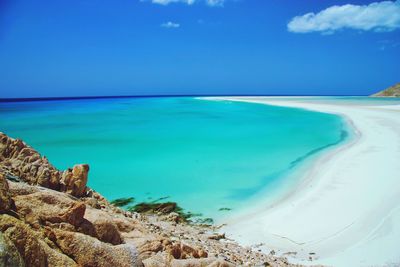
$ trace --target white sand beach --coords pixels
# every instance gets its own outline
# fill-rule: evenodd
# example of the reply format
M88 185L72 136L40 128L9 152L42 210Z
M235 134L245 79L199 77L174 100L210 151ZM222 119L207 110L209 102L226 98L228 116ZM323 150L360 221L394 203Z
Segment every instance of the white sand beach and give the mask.
M267 244L257 247L264 250L274 249L277 253L297 252L290 257L291 261L307 264L322 264L332 266L383 266L393 264L400 264L400 106L379 106L316 101L311 100L259 97L224 97L217 100L243 101L307 109L315 111L337 114L345 117L354 128L356 134L352 140L320 156L303 175L300 183L293 192L271 207L261 202L249 213L240 214L228 220L227 225L223 230L231 237L245 245ZM314 258L311 262L308 257Z

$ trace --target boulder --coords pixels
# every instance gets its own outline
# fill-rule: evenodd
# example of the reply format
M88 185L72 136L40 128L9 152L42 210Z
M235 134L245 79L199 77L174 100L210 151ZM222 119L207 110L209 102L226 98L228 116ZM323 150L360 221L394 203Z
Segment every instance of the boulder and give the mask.
M59 230L57 229L52 229L52 233L50 237L58 246L62 251L65 254L74 259L79 266L94 266L98 267L119 266L124 267L139 266L143 266L141 261L139 260L137 251L133 245L123 244L114 246L100 241L92 237L79 233Z
M122 243L122 238L118 230L117 225L113 222L113 218L106 212L92 208L88 208L85 214L84 218L91 223L94 229L94 236L98 238L101 241L113 244L113 245L117 245Z
M84 221L83 217L87 206L82 202L73 200L67 195L51 190L43 190L35 193L24 195L18 195L13 197L18 214L31 224L36 226L45 224L47 222L55 224L60 223L67 223L77 227Z
M71 169L69 169L63 172L60 183L61 183L61 190L70 194L77 197L81 197L84 196L87 190L86 184L87 184L88 175L89 169L89 165L85 164L78 164L80 165L76 165Z
M18 183L12 183L12 188L11 192L24 192L27 194L17 195L13 196L15 202L16 210L21 217L27 222L37 228L43 226L48 226L54 228L59 228L72 231L79 231L83 233L97 238L101 241L116 245L122 243L122 238L117 226L113 221L113 219L107 212L91 208L87 208L84 202L70 197L66 194L47 189L37 190L29 190L29 185ZM21 189L25 186L25 190Z
M199 249L197 249L182 243L176 243L168 248L167 251L169 253L176 259L200 258L206 258L208 255L206 251Z
M7 247L8 251L6 253L7 255L17 261L19 261L19 256L23 261L25 266L62 266L75 267L77 266L75 262L55 249L50 247L44 240L45 240L41 233L33 230L25 223L15 218L8 215L0 215L0 231L2 234L13 246L9 245Z
M185 244L181 242L174 242L169 239L159 235L147 235L143 238L127 239L127 242L134 244L137 248L139 255L142 260L147 259L161 252L165 252L165 255L167 255L174 259L202 258L208 257L208 254L205 250L196 248Z
M144 238L138 238L134 240L134 244L135 244L139 253L140 258L142 259L146 259L152 256L161 251L165 250L167 246L171 246L172 242L170 240L160 237L153 236L148 236Z
M234 267L235 265L226 261L222 259L214 258L187 259L175 259L166 253L159 253L143 261L144 267L163 267L167 266L172 267Z

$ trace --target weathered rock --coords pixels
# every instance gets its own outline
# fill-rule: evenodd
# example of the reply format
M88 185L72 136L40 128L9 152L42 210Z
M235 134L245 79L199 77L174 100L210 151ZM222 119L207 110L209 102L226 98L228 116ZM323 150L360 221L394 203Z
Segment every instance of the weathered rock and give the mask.
M41 225L46 222L53 223L67 223L77 227L82 223L86 207L84 203L73 200L66 195L58 192L43 190L32 194L16 196L13 198L16 206L16 211L23 217L33 225Z
M74 196L79 197L83 196L87 190L86 186L88 177L89 166L85 164L75 165L73 169L69 169L64 172L59 171L52 165L48 161L46 157L42 157L37 151L27 145L22 141L18 139L13 139L0 132L0 171L6 173L32 185L38 185L52 189L66 192Z
M167 238L160 236L146 234L148 235L141 238L139 236L132 240L127 237L127 242L135 244L138 250L140 258L143 260L154 256L161 252L165 252L164 254L169 256L173 259L203 258L209 256L205 250L190 246L186 244L179 242L174 242Z
M12 242L7 236L4 236L0 231L0 266L9 267L21 267L25 266L23 259L15 246Z
M196 249L192 247L182 243L177 243L167 248L167 250L166 251L172 255L175 259L179 259L198 258L204 258L208 256L207 252L203 250L199 249Z
M81 165L76 165L72 168L74 169L69 169L63 172L60 183L61 183L61 191L67 192L68 193L74 196L79 197L83 196L86 192L87 188L86 187L88 177L89 165L85 164L79 164Z
M26 195L36 193L42 191L40 187L30 185L25 183L8 181L9 191L11 197L23 195Z
M10 210L13 206L13 202L10 196L9 192L9 188L7 180L5 178L3 173L0 173L0 213L4 213Z
M72 258L81 266L94 266L98 267L119 266L123 267L127 266L142 266L141 262L138 258L138 254L134 246L125 244L114 246L100 241L92 237L79 233L56 230L52 230L54 235L53 239L64 253Z
M143 261L143 265L146 267L157 267L166 266L170 266L170 263L172 260L173 259L171 255L164 253L159 253L157 254L144 260Z
M5 237L12 242L14 246L23 260L26 266L76 266L75 262L68 257L49 247L49 245L44 241L44 237L39 233L32 230L28 225L17 219L8 215L0 215L0 231L3 235ZM16 251L10 250L6 255L15 255Z
M163 267L167 266L172 267L234 267L235 265L225 261L225 260L214 258L189 259L175 259L166 253L159 253L143 261L144 267Z
M113 222L113 218L107 213L103 211L90 208L86 211L84 218L92 224L94 228L95 236L101 241L113 244L113 245L117 245L122 243L122 238L115 223Z
M161 237L154 236L149 236L145 238L135 239L134 241L138 251L141 259L146 259L155 254L161 251L167 250L165 249L173 244L172 243L171 241Z
M117 228L120 232L130 232L135 230L136 229L140 229L141 227L139 223L135 220L128 218L120 216L120 217L113 218L113 221Z
M235 265L226 261L221 259L211 258L204 258L202 259L194 259L176 260L172 260L170 266L173 267L234 267Z
M17 195L14 196L17 211L27 222L36 227L43 225L60 228L67 230L81 232L97 238L101 241L116 245L122 243L122 238L117 227L112 218L107 212L91 208L86 209L86 205L82 202L72 198L65 194L48 189L36 190L36 191L29 189L33 186L21 183L12 183L11 191L13 195L17 192L27 194ZM129 230L132 226L127 221L126 223Z
M8 173L13 175L30 184L39 185L54 189L59 189L59 181L61 174L55 167L51 165L45 157L41 157L39 153L27 145L22 141L18 139L13 139L0 132L0 162L3 162L1 167L4 173Z

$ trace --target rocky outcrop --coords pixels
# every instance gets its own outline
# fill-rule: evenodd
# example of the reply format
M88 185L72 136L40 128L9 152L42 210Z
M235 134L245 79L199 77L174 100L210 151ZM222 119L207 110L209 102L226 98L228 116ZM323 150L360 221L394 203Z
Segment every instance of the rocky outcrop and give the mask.
M10 255L14 260L19 261L19 258L23 260L25 266L77 266L73 260L59 252L55 249L50 247L42 233L34 230L22 221L8 215L0 215L0 231L5 239L9 241L9 245L7 249L7 255Z
M77 228L84 221L83 217L85 213L86 207L85 203L74 201L67 196L57 192L40 191L32 194L24 195L17 195L13 198L15 203L17 213L32 225L37 225L35 226L43 225L67 223Z
M8 212L12 207L13 206L13 202L9 194L9 189L8 184L5 178L3 173L0 173L0 214Z
M88 208L85 214L85 219L92 225L94 233L93 236L104 242L116 245L123 243L123 241L117 226L110 214L106 212L99 210Z
M142 264L138 257L136 249L133 245L125 244L114 246L108 245L90 236L80 233L65 231L55 229L51 232L50 236L62 251L65 254L73 259L81 266L94 266L98 267L119 266L123 267L138 266L142 266Z
M86 192L86 186L89 168L86 164L73 166L73 169L69 169L63 172L59 171L52 165L48 161L46 157L42 157L37 151L27 145L21 140L17 139L13 139L2 133L0 133L0 154L1 170L7 177L7 175L17 180L21 180L32 185L38 185L52 189L68 193L76 197L82 197Z
M68 193L74 196L79 197L84 196L86 192L86 185L88 177L89 167L87 164L82 164L80 165L76 165L72 168L74 169L69 169L63 172L60 182L61 187L60 190L64 192Z
M0 266L16 267L25 266L25 265L24 261L22 257L19 253L13 242L6 236L4 236L4 234L0 232Z
M384 90L372 95L374 97L400 97L400 83L398 83Z
M267 263L273 266L289 266L285 259L270 256L244 248L233 242L225 240L225 236L217 233L209 226L188 224L177 211L178 207L174 202L148 204L144 203L137 206L142 213L124 211L112 205L102 196L86 187L89 165L78 165L63 172L58 170L49 163L47 159L21 141L10 138L0 132L0 266L81 266L85 267L98 266L192 267L203 266L258 266Z

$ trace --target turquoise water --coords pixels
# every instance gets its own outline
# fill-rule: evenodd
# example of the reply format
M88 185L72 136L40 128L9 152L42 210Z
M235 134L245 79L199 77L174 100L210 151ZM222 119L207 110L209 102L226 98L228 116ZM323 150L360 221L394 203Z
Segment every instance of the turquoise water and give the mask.
M332 104L337 103L343 105L343 104L352 105L361 105L365 106L378 105L378 106L383 105L400 105L400 98L390 97L377 97L355 96L311 96L313 97L307 96L301 97L279 97L280 100L285 100L308 101L317 101L323 103ZM269 97L272 99L279 99L276 97Z
M220 208L238 209L259 192L267 192L274 189L285 176L281 174L293 168L308 156L342 140L346 137L344 123L340 117L328 114L257 104L222 101L210 101L188 98L132 98L110 99L0 103L0 130L13 137L22 139L49 158L52 163L61 170L79 163L90 163L89 186L110 199L133 196L138 201L146 201L168 196L171 201L176 201L187 210L215 218L223 216L230 211L219 211Z

